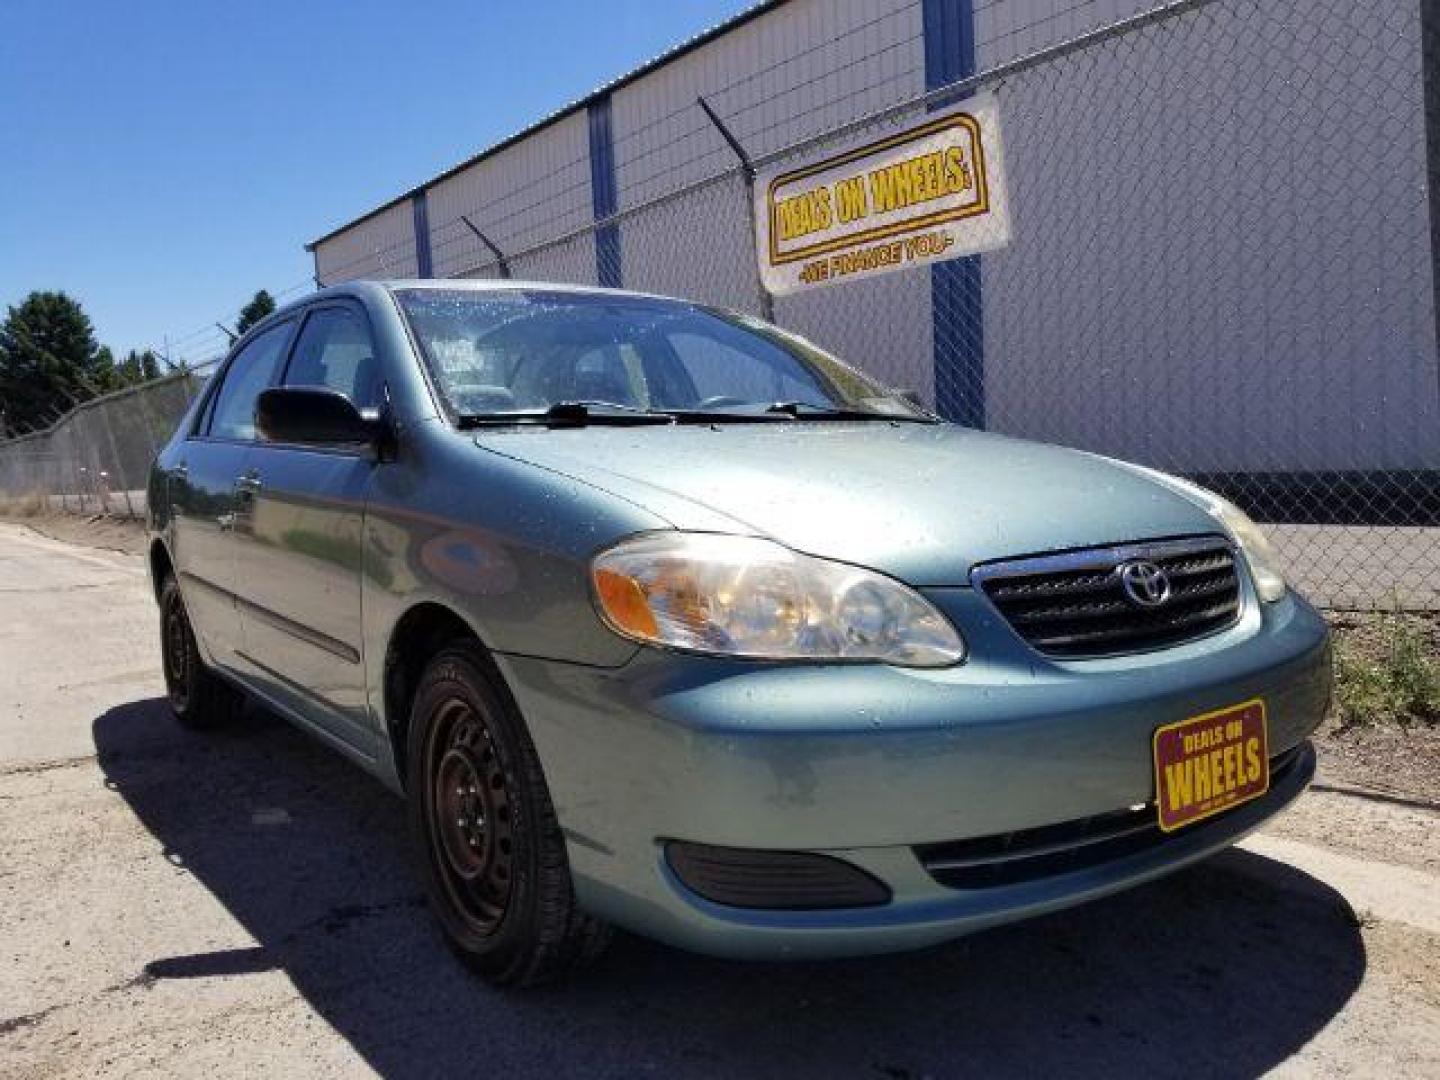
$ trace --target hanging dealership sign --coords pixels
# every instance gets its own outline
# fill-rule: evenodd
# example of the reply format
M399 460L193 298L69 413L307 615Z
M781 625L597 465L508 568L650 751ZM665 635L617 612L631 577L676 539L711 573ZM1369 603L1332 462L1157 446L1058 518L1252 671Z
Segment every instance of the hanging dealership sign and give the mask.
M1000 248L1010 240L997 99L991 94L968 99L962 107L924 117L924 121L881 138L855 139L823 159L798 166L792 161L758 172L755 189L757 247L762 281L771 294L781 295Z

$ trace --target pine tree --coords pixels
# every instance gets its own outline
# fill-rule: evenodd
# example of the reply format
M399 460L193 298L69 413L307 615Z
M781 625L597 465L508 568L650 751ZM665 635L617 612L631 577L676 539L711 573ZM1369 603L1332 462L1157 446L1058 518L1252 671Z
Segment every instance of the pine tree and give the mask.
M241 309L236 325L237 334L242 335L276 309L276 302L267 290L262 289L257 291L251 301Z
M6 426L15 431L34 429L49 424L56 414L111 387L113 360L97 344L91 322L78 302L62 292L34 291L18 305L10 307L0 329L0 409L4 409Z
M116 366L117 384L123 386L136 385L159 377L159 367L158 358L152 350L137 351L132 348Z

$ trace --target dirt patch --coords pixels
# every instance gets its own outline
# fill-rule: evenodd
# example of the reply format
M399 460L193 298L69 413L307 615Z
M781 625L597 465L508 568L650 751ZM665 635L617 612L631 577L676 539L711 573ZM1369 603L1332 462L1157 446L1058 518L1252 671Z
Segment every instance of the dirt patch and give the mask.
M1332 714L1316 737L1323 780L1367 788L1420 801L1440 807L1440 731L1434 728L1404 727L1389 724L1360 728L1339 726Z
M1262 834L1298 841L1365 861L1383 861L1386 865L1407 867L1440 876L1440 813L1416 800L1351 786L1339 787L1323 769L1312 788L1284 813L1266 823Z
M144 554L148 546L144 523L138 520L99 515L89 516L52 511L31 513L0 513L0 520L28 527L49 538L95 548L119 551L128 554Z

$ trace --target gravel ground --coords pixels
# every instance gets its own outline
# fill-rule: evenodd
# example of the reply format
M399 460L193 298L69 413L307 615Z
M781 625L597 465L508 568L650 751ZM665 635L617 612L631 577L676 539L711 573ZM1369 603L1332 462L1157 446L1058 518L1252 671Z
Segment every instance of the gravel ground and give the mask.
M1386 725L1344 729L1329 721L1318 739L1323 770L1330 781L1369 789L1376 792L1420 800L1440 809L1440 727Z
M502 994L471 980L448 955L425 914L406 857L398 802L345 762L263 713L232 731L201 737L177 730L159 697L152 611L140 557L75 548L0 525L0 1043L0 1077L305 1075L722 1076L930 1077L1051 1073L1421 1077L1440 1073L1440 813L1421 796L1359 789L1324 766L1318 788L1244 846L1152 885L1075 910L914 954L825 964L750 965L711 961L624 936L598 966L570 984L538 992Z

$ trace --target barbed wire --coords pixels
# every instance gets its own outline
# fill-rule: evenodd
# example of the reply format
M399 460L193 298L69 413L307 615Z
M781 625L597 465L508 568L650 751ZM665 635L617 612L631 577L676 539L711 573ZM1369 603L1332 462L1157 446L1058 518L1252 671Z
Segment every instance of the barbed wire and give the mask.
M509 205L512 199L534 194L536 185L524 184L490 198L482 205L473 206L430 226L432 260L435 252L475 239L465 226L465 218L490 221L501 215L512 220L590 186L590 160L588 147L582 154L548 169L553 178L575 170L580 174L576 181L559 189L551 189L517 208ZM611 144L618 169L629 169L661 152L672 152L677 144L715 132L691 100L670 112L635 129L616 135ZM827 49L840 49L850 39L882 23L904 16L904 11L892 10L856 25L816 45L786 57L760 72L748 73L704 92L710 98L719 98ZM327 267L323 276L327 285L346 280L350 271L383 262L381 257L404 250L413 260L416 251L413 235L381 246L338 265ZM671 120L688 114L697 120L689 130L659 146L628 156L621 152L629 143ZM778 89L777 96L797 92L833 76L833 71ZM871 51L876 58L919 42L922 35L914 35ZM852 97L870 93L894 80L890 77L853 92ZM502 243L514 243L519 237L502 233L493 238ZM722 157L729 152L722 144L704 155ZM906 77L915 78L918 68L907 69Z

